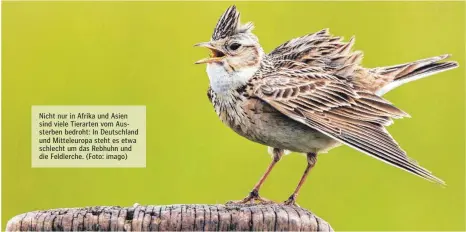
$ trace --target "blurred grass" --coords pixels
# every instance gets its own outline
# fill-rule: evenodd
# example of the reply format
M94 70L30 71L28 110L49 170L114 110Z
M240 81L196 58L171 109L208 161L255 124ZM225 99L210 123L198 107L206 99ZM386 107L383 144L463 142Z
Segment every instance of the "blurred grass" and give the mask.
M237 135L219 121L206 97L208 82L204 67L196 66L192 63L206 55L206 51L192 48L192 44L209 39L218 18L230 3L214 2L3 2L2 19L2 86L2 207L2 229L13 215L37 209L98 205L166 204L183 203L220 203L244 197L261 175L270 161L264 146L253 143ZM409 155L447 182L448 187L443 188L371 158L347 147L341 147L321 156L297 202L330 222L336 230L465 230L464 87L464 66L457 69L412 83L387 94L387 98L414 118L397 121L389 130ZM328 27L333 34L348 37L356 35L356 48L365 52L364 65L368 67L392 65L446 53L454 54L452 59L464 64L465 2L242 2L237 4L244 21L254 21L255 30L265 50L269 51L286 40ZM147 105L147 169L32 169L30 158L30 105ZM262 196L276 200L285 200L293 190L306 165L304 157L293 154L281 160L261 191Z

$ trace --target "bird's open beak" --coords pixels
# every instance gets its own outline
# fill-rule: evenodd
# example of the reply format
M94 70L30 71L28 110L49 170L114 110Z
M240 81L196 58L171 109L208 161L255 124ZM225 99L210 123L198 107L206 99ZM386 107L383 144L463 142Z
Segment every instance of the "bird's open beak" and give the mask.
M224 52L217 48L210 42L203 42L193 45L196 47L203 47L207 48L211 50L211 54L209 58L206 58L196 61L195 64L211 63L220 61L224 58L225 54Z

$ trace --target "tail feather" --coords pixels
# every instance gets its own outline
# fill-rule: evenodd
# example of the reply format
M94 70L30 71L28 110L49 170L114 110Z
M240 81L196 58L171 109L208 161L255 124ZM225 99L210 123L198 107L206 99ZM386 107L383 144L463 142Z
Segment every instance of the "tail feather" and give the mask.
M458 63L453 61L448 61L450 62L445 62L429 64L414 70L410 72L405 75L396 77L394 81L399 81L420 75L424 75L428 74L431 75L440 72L455 68L458 66Z
M381 96L389 91L406 83L426 77L434 74L452 69L458 67L458 63L454 61L439 62L451 56L447 54L430 58L424 59L409 63L386 67L372 69L371 71L379 75L384 76L390 76L389 80L392 80L376 91L377 95Z

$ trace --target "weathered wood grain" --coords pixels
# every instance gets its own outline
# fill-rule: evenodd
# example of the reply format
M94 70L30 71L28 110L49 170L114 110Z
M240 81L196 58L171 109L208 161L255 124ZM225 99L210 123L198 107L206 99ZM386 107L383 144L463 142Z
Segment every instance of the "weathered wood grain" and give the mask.
M103 206L80 208L69 208L35 211L17 215L7 223L6 231L137 231L233 231L237 230L246 231L258 230L277 231L333 231L332 227L325 221L303 208L273 204L263 205L259 204L249 205L205 205L201 204L189 205L171 205L161 206L149 205L145 206L136 204L131 207Z

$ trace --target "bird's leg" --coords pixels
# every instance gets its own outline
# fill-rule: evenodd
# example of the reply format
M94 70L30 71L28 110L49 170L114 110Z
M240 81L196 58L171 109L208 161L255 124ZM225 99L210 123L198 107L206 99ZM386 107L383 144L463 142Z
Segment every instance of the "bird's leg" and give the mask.
M277 148L273 148L273 152L272 153L273 159L266 171L260 179L255 185L249 195L243 199L238 201L231 201L227 203L230 204L235 204L254 203L254 201L257 201L263 203L273 203L273 201L263 198L259 196L259 191L262 185L265 181L268 176L275 165L281 158L285 151Z
M293 205L297 206L296 201L296 199L300 190L306 179L311 169L313 168L317 161L317 154L315 153L307 153L307 160L308 164L302 176L298 185L293 193L284 203L286 205Z

